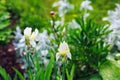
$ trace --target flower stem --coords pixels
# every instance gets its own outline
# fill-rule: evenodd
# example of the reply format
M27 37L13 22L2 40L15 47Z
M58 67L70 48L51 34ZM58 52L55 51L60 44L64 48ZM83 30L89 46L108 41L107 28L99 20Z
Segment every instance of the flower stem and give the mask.
M55 28L55 20L53 16L52 17L52 27L54 32L55 38L57 41L59 37L59 35L57 34L57 30ZM58 40L58 42L59 42L59 41Z
M62 73L62 80L65 80L65 74L66 64L66 60L63 61Z

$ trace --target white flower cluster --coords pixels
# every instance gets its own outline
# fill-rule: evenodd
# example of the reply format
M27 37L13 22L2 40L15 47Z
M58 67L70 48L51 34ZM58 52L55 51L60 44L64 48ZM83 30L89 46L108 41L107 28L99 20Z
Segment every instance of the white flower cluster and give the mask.
M71 10L74 9L74 6L70 4L67 0L58 0L58 2L55 2L53 5L53 7L58 7L58 14L61 19L62 20L59 20L55 21L55 28L60 27L58 26L63 26L64 24L64 18L66 13ZM51 20L51 25L53 23Z
M14 31L15 37L15 39L14 46L18 54L18 56L22 56L21 57L25 55L26 55L26 54L28 51L28 47L30 47L34 49L35 49L35 50L38 54L38 58L39 56L41 60L42 59L43 62L42 62L45 66L47 64L48 60L46 56L47 56L48 52L49 44L50 42L49 37L46 30L45 30L41 33L40 34L36 28L35 31L32 32L32 28L28 27L24 29L24 33L23 35L19 27L17 27L15 33ZM24 61L26 60L23 59L24 64L25 63ZM24 66L26 65L22 65ZM29 49L30 51L30 48Z
M61 18L62 17L71 9L74 9L74 6L67 2L67 0L59 0L59 1L54 3L53 6L54 7L55 7L59 6L58 10L58 14Z
M108 12L108 17L102 19L105 20L109 21L111 25L110 29L118 29L120 26L120 4L116 4L116 7L114 11L110 10Z
M83 17L85 21L86 19L90 14L89 15L88 10L93 10L93 7L89 4L91 4L91 1L89 0L85 0L81 3L80 7L80 11L84 10L84 16Z
M114 31L108 36L108 40L107 40L112 46L116 45L120 51L120 4L116 4L116 7L114 11L109 10L108 13L108 17L102 19L110 22L110 26L109 29Z
M36 48L36 52L37 51L40 49L44 49L48 47L47 43L49 43L50 42L48 38L47 31L45 30L41 33L40 34L36 28L34 32L32 32L32 28L27 27L24 31L24 35L22 34L20 29L21 28L17 27L15 33L14 31L15 35L15 39L17 42L17 44L14 44L17 50L17 48L19 48L29 45L34 48Z

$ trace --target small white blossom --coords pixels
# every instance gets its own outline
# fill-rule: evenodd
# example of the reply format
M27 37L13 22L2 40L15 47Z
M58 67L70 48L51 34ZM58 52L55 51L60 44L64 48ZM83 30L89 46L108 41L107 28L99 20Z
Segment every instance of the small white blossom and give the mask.
M15 50L20 49L20 51L22 53L24 49L21 49L21 48L25 47L25 42L21 41L20 41L23 37L22 32L21 34L21 30L18 26L16 29L16 31L14 31L15 37L14 36L15 40L13 44L15 48Z
M37 29L36 28L34 32L32 32L32 28L28 27L24 29L24 38L21 40L25 40L29 41L29 43L32 47L36 47L36 42L38 34L39 33Z
M42 56L46 56L48 54L48 50L42 50L41 52Z
M32 32L32 28L27 27L26 29L25 27L24 33L25 39L32 40L34 41L34 39L35 41L38 34L38 30L36 28L34 32Z
M37 42L36 49L37 51L41 49L44 50L42 49L46 49L50 46L47 45L50 43L49 37L46 30L42 31L44 32L38 34L37 38L38 44Z
M61 57L59 56L65 57L69 57L67 58L71 59L71 54L67 43L65 41L62 43L60 43L60 45L58 49L58 53L56 55L56 60L57 60Z
M80 7L80 11L84 10L84 13L83 18L85 22L86 20L86 19L90 14L89 15L88 10L93 10L93 7L89 4L91 4L91 1L89 0L85 0L81 3Z
M18 26L16 29L16 31L14 31L15 37L14 38L18 40L19 39L21 39L23 35L22 36L21 30Z
M87 0L85 0L81 3L80 10L84 9L85 10L93 10L93 7L89 4L91 4L91 1Z
M74 6L67 2L67 0L59 0L59 1L54 3L53 6L54 7L55 7L59 6L58 11L59 16L62 17L71 9L74 9Z

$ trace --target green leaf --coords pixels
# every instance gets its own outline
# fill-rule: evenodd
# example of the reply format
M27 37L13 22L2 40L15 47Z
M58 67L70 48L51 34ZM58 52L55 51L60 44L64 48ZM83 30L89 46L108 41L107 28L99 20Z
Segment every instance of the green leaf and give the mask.
M10 17L8 12L3 12L5 11L1 12L0 13L0 21L3 21L9 19Z
M29 76L29 80L34 80L34 75L31 70L28 70Z
M5 28L10 24L8 20L5 21L0 23L0 30Z
M39 72L38 70L35 76L35 80L42 80L41 73L40 69ZM44 78L43 77L43 79L44 79Z
M41 69L41 67L39 63L38 57L36 56L38 56L36 52L34 58L34 63L37 71L35 75L35 80L44 80L44 72L45 74L44 69Z
M75 65L73 65L71 71L69 75L68 69L66 69L67 79L69 80L73 80L74 74Z
M5 80L11 80L10 76L9 75L5 70L5 68L4 70L1 66L0 69L0 74L4 79Z
M117 62L113 60L108 60L110 61L107 61L103 64L101 65L100 69L100 73L103 79L104 80L120 80L120 65L119 67Z
M18 76L20 80L25 80L24 76L20 73L17 69L13 68L16 73Z
M48 64L46 69L45 74L44 80L50 80L50 76L52 72L53 65L54 61L54 56L55 55L51 54L51 58Z

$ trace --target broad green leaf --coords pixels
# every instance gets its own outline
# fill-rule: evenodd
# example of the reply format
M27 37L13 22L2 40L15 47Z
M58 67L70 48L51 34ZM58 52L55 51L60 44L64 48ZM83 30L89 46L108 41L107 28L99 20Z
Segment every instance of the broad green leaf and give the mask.
M120 67L119 67L117 62L113 60L108 60L110 61L107 61L103 64L101 65L100 69L100 73L103 79L104 80L120 80Z

